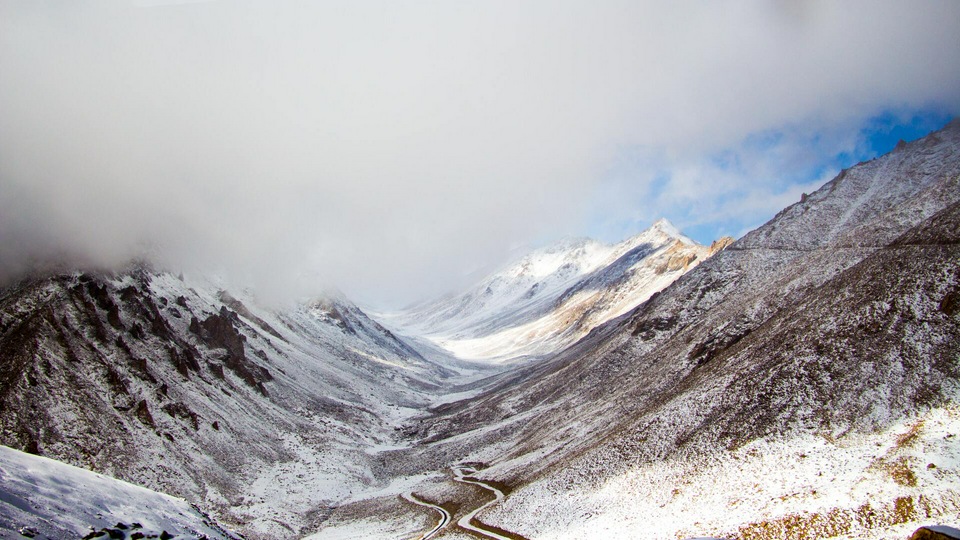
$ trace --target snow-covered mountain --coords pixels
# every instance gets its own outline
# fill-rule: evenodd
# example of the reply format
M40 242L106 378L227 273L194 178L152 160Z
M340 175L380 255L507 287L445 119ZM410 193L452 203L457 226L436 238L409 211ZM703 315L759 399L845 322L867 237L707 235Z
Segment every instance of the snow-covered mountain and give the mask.
M328 508L375 481L379 467L377 449L394 446L405 419L431 403L432 392L455 372L427 360L343 298L327 298L278 312L259 308L251 296L226 292L210 280L186 279L138 265L122 272L78 272L28 279L0 294L0 443L196 501L252 538L296 537L317 527Z
M428 478L408 491L420 500L453 510L445 530L455 538L465 530L459 524L467 515L495 537L541 539L600 537L650 539L712 536L743 539L906 538L917 526L960 519L960 262L960 121L940 131L848 170L685 275L630 312L595 328L588 336L558 354L509 370L492 388L470 399L445 404L411 427L420 443L396 456L410 474L427 466L447 475ZM348 537L361 529L367 537L389 537L367 520L359 530L351 513L387 502L380 498L350 505L335 513L319 538ZM436 508L410 505L392 506L394 512L438 517ZM504 499L472 515L497 490ZM465 466L471 471L472 486L459 479Z
M524 357L541 357L569 346L600 324L616 317L635 307L732 241L725 237L707 248L684 236L664 218L646 230L620 243L611 245L588 239L567 240L533 252L484 279L462 294L444 297L401 313L384 315L385 319L410 334L424 337L461 359L504 362Z

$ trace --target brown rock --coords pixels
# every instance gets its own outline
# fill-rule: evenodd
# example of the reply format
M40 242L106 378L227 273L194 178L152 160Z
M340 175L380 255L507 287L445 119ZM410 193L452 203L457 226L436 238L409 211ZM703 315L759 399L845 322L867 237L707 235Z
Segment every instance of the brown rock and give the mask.
M155 427L154 420L147 404L145 400L141 400L137 403L135 412L136 416L145 424L151 427Z
M712 242L707 256L712 256L716 253L726 248L734 242L733 238L728 236L724 236Z
M926 526L918 529L910 536L908 540L960 540L960 530L951 527L935 526Z

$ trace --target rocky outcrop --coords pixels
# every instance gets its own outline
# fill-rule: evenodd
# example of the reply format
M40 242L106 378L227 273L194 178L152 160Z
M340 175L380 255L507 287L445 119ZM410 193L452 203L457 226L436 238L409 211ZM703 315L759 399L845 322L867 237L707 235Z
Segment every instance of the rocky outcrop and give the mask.
M253 322L257 327L278 339L284 340L281 334L268 323L261 318L250 311L243 302L235 298L228 291L219 291L218 296L219 300L228 308L248 320Z
M928 526L919 528L910 536L908 540L960 540L960 530L953 527L941 526Z
M667 259L654 270L659 274L663 274L669 272L685 271L689 269L692 263L697 260L698 254L695 250L691 250L690 246L678 240L671 245L665 252Z
M236 325L240 323L237 314L223 306L217 314L211 315L201 322L195 317L191 319L189 330L197 335L203 343L212 348L223 350L227 353L223 356L223 364L249 385L257 389L262 395L269 395L263 383L273 380L269 370L248 360L244 348L245 337L237 330Z
M709 248L708 252L708 256L712 256L730 246L734 241L733 237L728 236L724 236L712 242Z

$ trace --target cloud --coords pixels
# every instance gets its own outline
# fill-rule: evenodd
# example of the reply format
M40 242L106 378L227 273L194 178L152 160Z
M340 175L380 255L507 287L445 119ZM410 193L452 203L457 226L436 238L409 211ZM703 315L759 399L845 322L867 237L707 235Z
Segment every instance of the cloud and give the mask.
M723 235L739 237L765 222L783 208L799 200L802 194L812 192L834 177L843 169L891 150L900 136L911 140L943 126L950 117L937 110L910 110L899 114L889 111L861 122L787 124L779 129L755 133L713 152L672 153L659 146L625 148L604 176L593 205L599 209L592 227L593 233L613 241L644 227L659 217L666 216L694 239L706 244Z
M706 243L722 235L739 236L764 222L781 209L799 199L802 193L813 191L837 174L841 168L871 154L864 132L811 125L757 133L712 152L672 154L660 147L628 148L606 175L601 192L606 199L597 201L595 206L615 210L598 225L598 229L613 229L614 238L626 234L662 215L666 216L688 234ZM620 229L612 225L620 221Z
M653 200L678 214L694 215L705 175L717 172L717 206L706 210L702 223L727 219L732 212L761 214L797 189L777 180L804 148L785 143L760 151L750 138L793 129L799 142L818 133L855 134L865 119L891 108L960 108L960 47L953 32L960 8L954 1L911 4L888 2L669 3L465 2L231 2L130 4L97 2L53 5L28 1L0 3L0 271L10 274L37 260L69 252L108 264L147 250L171 267L221 268L279 297L296 295L333 284L367 300L402 302L458 285L466 270L499 262L516 242L582 231L601 203L612 221L624 222L657 211L634 198L657 187L657 173L670 175ZM608 174L628 148L643 171L612 184ZM715 159L728 151L742 162L725 170ZM605 194L614 184L626 194L622 207Z

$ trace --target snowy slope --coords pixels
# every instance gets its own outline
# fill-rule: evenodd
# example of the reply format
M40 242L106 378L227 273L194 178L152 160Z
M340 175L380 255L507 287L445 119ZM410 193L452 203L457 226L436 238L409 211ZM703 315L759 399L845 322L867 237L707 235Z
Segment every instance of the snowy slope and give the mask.
M461 445L470 459L493 463L487 474L518 486L505 505L487 515L492 523L532 538L576 537L577 531L605 529L626 539L710 535L779 539L794 522L793 538L819 538L922 519L924 515L957 515L957 402L960 385L960 302L960 237L960 124L955 122L940 132L851 169L688 274L627 317L518 382L464 406L462 412L436 426L441 440L482 423L511 436L496 447ZM903 435L916 425L916 449L907 448ZM772 455L774 470L754 458Z
M558 351L586 335L592 328L633 308L723 247L725 243L711 247L702 246L685 237L669 222L662 219L647 230L618 244L607 245L588 239L569 240L534 252L483 280L465 293L419 306L405 313L385 315L386 319L401 328L403 332L424 337L461 359L504 362L523 357L540 357Z
M329 507L361 490L377 486L382 465L376 450L401 445L399 427L433 401L441 382L456 374L421 357L416 351L340 297L314 301L278 312L259 308L252 296L225 292L214 282L135 267L118 273L80 272L27 280L0 293L0 442L196 501L252 538L293 538L315 529L325 518Z
M521 366L475 399L447 404L416 428L423 443L409 451L419 463L435 463L438 470L461 463L480 463L478 477L508 488L507 500L478 515L480 521L528 538L570 538L593 536L646 539L709 536L746 539L893 538L888 532L960 517L958 485L960 366L960 122L848 171L693 270L623 317L599 326L571 348L533 364ZM477 494L455 489L449 482L423 485L418 492L436 502L475 508Z
M501 508L503 521L488 516L494 522L533 538L571 538L586 528L625 538L660 538L699 534L746 538L779 538L792 526L791 538L825 538L843 533L866 538L865 530L917 522L929 516L956 517L960 512L960 443L955 439L960 426L957 404L960 394L960 324L948 300L959 291L957 239L944 236L960 224L960 206L934 217L940 222L937 233L877 251L774 313L752 323L746 310L763 310L756 302L717 310L717 319L734 320L739 327L710 332L688 327L648 353L637 353L638 335L607 354L604 369L627 353L643 366L642 372L623 366L616 376L622 387L591 390L592 399L619 404L606 410L586 405L580 421L592 416L615 427L589 443L574 443L577 455L544 470L526 456L507 466L540 469L539 477ZM592 518L571 523L570 515L588 515ZM525 518L534 509L539 512L536 524ZM538 444L557 444L540 435ZM568 520L546 527L553 517ZM712 316L705 325L717 329Z
M178 540L192 540L203 538L214 540L234 540L238 538L182 499L176 498L53 460L28 454L0 446L0 536L7 538L32 538L56 540L85 537L114 538L128 538L135 533L141 534L140 538L157 538L164 533Z

